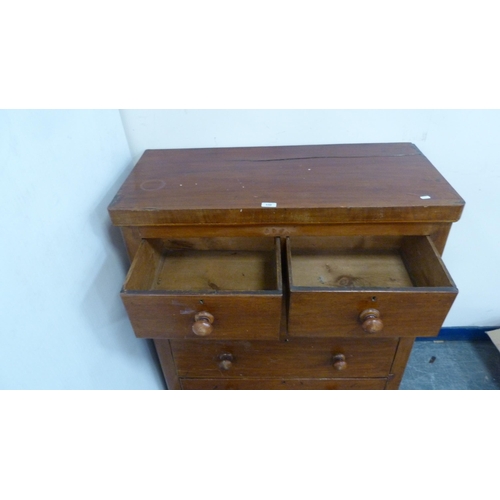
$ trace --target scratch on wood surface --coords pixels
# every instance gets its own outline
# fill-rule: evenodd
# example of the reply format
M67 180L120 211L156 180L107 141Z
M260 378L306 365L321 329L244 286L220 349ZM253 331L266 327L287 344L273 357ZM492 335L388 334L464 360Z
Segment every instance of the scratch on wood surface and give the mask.
M396 157L400 157L409 156L408 154L393 154L391 155L381 155L359 156L321 156L299 157L282 158L266 159L245 159L227 160L233 162L233 161L244 162L262 162L285 161L310 160L311 159L335 159L358 158L373 158ZM414 156L416 155L409 155Z

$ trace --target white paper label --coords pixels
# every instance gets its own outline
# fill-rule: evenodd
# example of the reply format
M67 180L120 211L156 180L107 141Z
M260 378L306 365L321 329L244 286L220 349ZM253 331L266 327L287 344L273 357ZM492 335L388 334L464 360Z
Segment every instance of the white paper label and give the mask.
M261 205L261 207L266 208L273 208L277 207L277 203L273 202L262 202Z

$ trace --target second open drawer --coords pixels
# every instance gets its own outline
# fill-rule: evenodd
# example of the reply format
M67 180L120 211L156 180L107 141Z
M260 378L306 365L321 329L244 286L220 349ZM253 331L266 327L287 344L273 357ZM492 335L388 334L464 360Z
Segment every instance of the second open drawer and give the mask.
M372 336L386 337L391 336L403 337L436 336L458 292L431 239L426 236L405 236L401 237L363 237L287 238L286 247L289 289L288 316L288 336L293 337Z

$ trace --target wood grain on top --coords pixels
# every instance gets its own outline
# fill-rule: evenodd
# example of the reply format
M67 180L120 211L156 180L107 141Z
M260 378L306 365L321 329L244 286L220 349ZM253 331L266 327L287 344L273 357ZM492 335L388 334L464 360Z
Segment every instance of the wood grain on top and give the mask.
M407 143L387 144L329 145L163 150L146 150L110 205L109 210L113 223L122 226L144 226L169 224L289 224L416 221L451 222L459 220L465 202L414 145ZM263 207L262 203L276 206Z

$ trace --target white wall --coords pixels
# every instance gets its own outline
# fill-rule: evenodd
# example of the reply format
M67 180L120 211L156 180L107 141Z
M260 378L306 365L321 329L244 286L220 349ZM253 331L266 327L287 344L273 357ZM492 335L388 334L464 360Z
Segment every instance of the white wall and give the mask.
M121 114L135 163L145 149L280 145L373 142L414 142L467 202L462 220L453 226L444 255L445 262L461 291L446 321L444 326L500 326L500 307L496 289L500 280L500 269L497 263L500 246L500 204L499 200L500 186L500 111L370 110L303 111L299 110L186 110L122 110Z
M111 226L107 212L107 206L132 166L130 153L118 111L5 111L0 111L0 184L1 196L0 225L3 237L0 252L2 271L0 290L0 389L154 389L164 387L148 342L134 337L119 296L122 281L128 265L119 231Z

